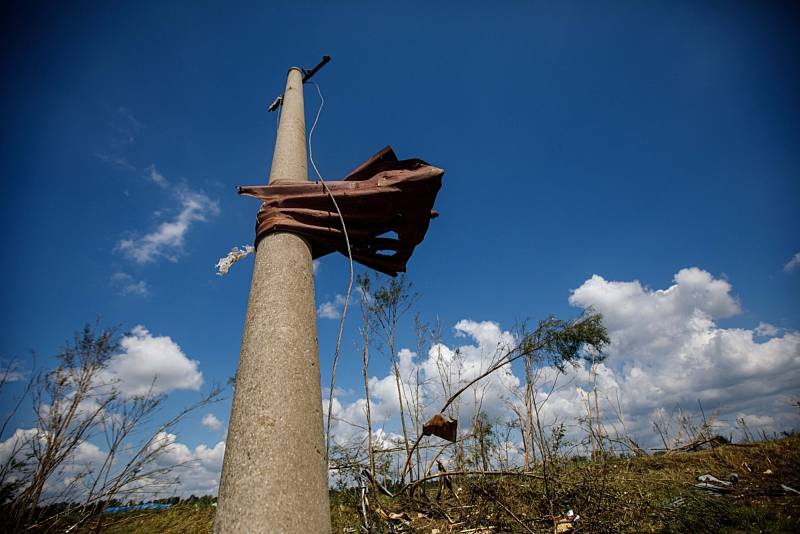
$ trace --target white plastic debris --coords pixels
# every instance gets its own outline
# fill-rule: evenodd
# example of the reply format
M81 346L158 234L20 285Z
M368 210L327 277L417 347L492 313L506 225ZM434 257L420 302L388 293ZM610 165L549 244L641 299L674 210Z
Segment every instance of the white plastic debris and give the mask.
M782 484L781 483L781 488L788 494L793 493L799 495L800 495L800 491L797 490L789 486Z
M555 532L558 534L572 532L576 523L580 520L580 515L576 515L571 508L567 513L561 516L556 516L553 518L555 523Z
M686 498L679 496L671 500L667 505L667 510L673 511L681 507L686 503Z
M243 245L241 249L237 247L233 247L229 253L225 257L221 258L215 266L217 269L217 275L222 276L226 275L232 266L237 262L243 259L254 251L254 247L251 245Z
M710 483L700 482L702 483L695 484L694 487L701 490L711 493L721 494L724 493L730 493L733 491L731 488L720 486Z
M732 482L722 480L715 477L709 474L703 474L705 475L697 476L697 480L701 482L711 483L722 486L731 486Z

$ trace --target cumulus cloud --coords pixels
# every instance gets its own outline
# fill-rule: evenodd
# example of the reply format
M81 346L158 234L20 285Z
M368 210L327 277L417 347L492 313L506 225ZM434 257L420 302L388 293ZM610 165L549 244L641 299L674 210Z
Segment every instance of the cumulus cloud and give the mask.
M783 331L764 323L752 329L720 327L717 321L740 313L741 306L729 282L698 268L686 268L676 273L669 288L653 290L636 281L610 281L596 274L570 293L569 302L580 309L593 309L602 313L611 339L606 361L595 366L595 379L588 364L567 368L565 375L547 367L538 369L538 399L545 404L542 413L545 424L564 422L575 437L579 431L578 418L585 415L585 403L596 379L604 419L612 426L623 420L627 431L646 444L656 439L651 426L655 419L680 409L696 413L699 401L708 416L717 416L719 433L735 432L738 420L771 432L795 427L796 421L790 399L800 395L800 332ZM432 415L450 393L473 378L516 341L513 335L495 322L464 319L455 324L455 340L465 340L457 344L436 344L421 356L405 348L398 353L406 403L415 397L417 375L425 419ZM507 366L463 393L452 414L460 420L460 432L468 431L472 419L479 410L491 420L510 419L512 406L520 406L519 388L525 383L520 369ZM369 378L373 427L395 435L399 432L399 406L394 376L390 373ZM364 438L366 400L361 397L348 402L336 397L333 408L337 441L354 443ZM513 457L514 443L509 443L508 452Z
M592 307L603 314L612 342L608 350L608 360L603 367L610 388L619 389L623 407L631 419L640 420L642 430L659 408L690 407L701 401L705 408L718 412L723 421L735 423L737 411L753 415L774 414L776 423L789 428L793 423L786 408L788 396L797 394L800 381L800 333L791 332L759 342L753 336L776 336L778 330L764 323L752 330L737 328L721 328L716 321L740 312L740 305L731 294L731 284L697 268L680 270L675 276L673 285L663 290L646 289L638 282L615 282L595 275L572 292L569 303L584 308Z
M123 296L131 295L143 297L148 296L150 292L148 285L144 280L137 280L129 274L124 272L115 272L111 278L111 286L116 289L119 294Z
M319 305L317 309L317 316L324 319L333 319L331 320L339 319L341 316L340 308L343 306L345 299L343 295L337 294L333 300L324 302Z
M45 481L42 495L44 502L69 500L82 497L85 491L85 478L98 471L107 455L95 445L87 441L80 441L54 472ZM10 437L0 443L0 464L5 472L2 473L3 482L8 483L27 480L32 467L34 443L39 442L39 447L44 447L47 440L45 434L34 428L24 429L18 428Z
M114 383L121 393L130 396L146 394L151 388L154 393L164 393L178 389L198 390L204 381L197 361L191 360L169 336L153 336L144 326L138 325L121 340L121 351L111 358L101 378L108 383Z
M403 383L403 402L407 404L420 392L425 417L431 416L457 388L473 379L485 370L514 344L514 336L493 321L476 321L467 319L458 322L454 328L455 336L468 339L466 343L452 348L440 343L431 347L423 359L406 347L398 352L398 367ZM466 391L453 406L452 415L469 422L479 410L492 418L507 414L510 391L521 383L509 367L504 367ZM374 376L369 379L371 417L376 440L379 429L387 443L395 441L399 437L400 425L398 416L400 405L395 377L391 372L382 377ZM344 404L338 395L334 400L333 413L335 420L335 439L342 445L351 444L362 439L366 421L366 399L360 398ZM328 410L326 401L323 409Z
M202 419L201 424L205 427L213 431L218 431L222 429L223 424L214 414L208 413Z
M154 471L165 468L165 472L154 478L143 478L134 485L121 488L125 492L143 491L142 495L152 499L154 489L160 489L160 496L216 495L218 487L225 447L225 441L220 441L212 447L202 444L192 448L177 441L177 435L166 432L159 432L150 445L149 450L161 449L158 455L148 469ZM44 502L70 500L78 500L86 495L87 484L103 465L109 453L89 441L81 441L55 472L46 480L43 496ZM10 437L0 443L0 466L5 466L12 457L24 465L30 462L33 440L40 440L44 446L45 437L36 429L17 429ZM4 474L6 483L21 480L27 476L25 468L18 465L14 470ZM121 468L126 461L124 453L114 461ZM179 485L164 484L177 478Z
M186 234L195 223L207 221L209 217L218 215L220 210L217 203L201 192L193 191L185 187L176 189L176 196L179 202L180 210L174 218L160 223L153 231L142 236L123 239L118 242L115 249L131 260L139 264L151 263L160 258L175 262L184 251Z
M758 336L767 337L771 337L776 336L779 332L779 328L773 325L768 323L760 322L754 330L754 333Z
M163 467L180 466L174 472L180 479L179 485L173 493L183 497L193 494L198 496L205 495L216 495L218 488L225 448L225 441L220 441L212 447L202 444L192 448L177 441L177 435L166 432L162 432L155 438L153 446L164 447L162 452L157 459L156 464Z
M9 460L13 459L17 461L23 461L25 457L30 449L29 442L36 437L38 433L36 429L16 429L12 435L4 441L0 443L0 465L5 465Z
M793 271L799 267L800 267L800 252L798 252L785 264L783 268L785 272L789 272Z

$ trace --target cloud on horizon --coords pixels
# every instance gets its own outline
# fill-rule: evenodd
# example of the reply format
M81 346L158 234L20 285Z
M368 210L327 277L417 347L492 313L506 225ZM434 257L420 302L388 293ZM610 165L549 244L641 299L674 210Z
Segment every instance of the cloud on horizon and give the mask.
M202 444L192 448L178 441L175 434L160 432L155 437L150 450L163 445L164 449L149 468L154 469L175 467L171 471L155 479L151 477L138 482L136 486L142 492L142 496L149 499L175 495L186 497L190 495L216 495L219 483L225 447L225 441L219 441L212 447ZM107 451L88 441L80 441L61 465L46 481L43 494L44 502L70 500L78 500L86 496L87 490L85 482L91 482L91 475L85 480L87 473L97 473L108 456ZM5 465L12 458L24 464L32 451L32 442L37 439L44 441L35 428L16 430L13 435L0 443L0 465ZM6 482L13 482L22 472L6 473ZM164 484L176 476L180 479L178 485ZM116 457L115 465L124 465L125 457Z
M602 313L612 341L605 351L608 359L596 366L600 406L607 432L612 433L625 421L625 431L646 447L657 445L652 423L678 409L696 413L700 404L720 435L735 434L738 419L755 431L776 432L797 427L796 409L790 402L800 396L800 333L761 323L751 329L720 327L719 320L741 313L742 306L732 292L732 284L701 269L689 268L677 271L669 288L653 290L637 281L614 281L595 274L570 293L569 302L580 310L593 309ZM513 333L496 322L462 319L453 326L456 343L436 343L421 355L404 347L397 353L406 399L413 399L419 387L424 420L433 415L452 392L479 374L517 341ZM155 375L160 391L199 388L203 380L196 361L190 360L169 337L152 335L139 325L123 341L123 351L111 362L110 375L117 378L126 395L141 394ZM593 378L587 363L560 372L550 367L539 368L537 391L545 426L564 422L570 439L578 441L585 435L577 419L585 415L585 403L592 389ZM493 422L513 418L513 408L520 408L524 379L519 367L506 366L469 388L452 407L461 433L469 432L472 419L480 410ZM173 434L163 433L168 447L160 465L182 464L195 466L180 473L181 483L177 495L216 493L226 442L188 447ZM399 406L393 374L369 377L374 440L380 446L394 446L400 437ZM336 388L333 408L335 441L345 446L364 442L366 401L353 391ZM103 454L97 446L87 443L73 465L85 467ZM521 448L518 429L502 444L509 458L520 458ZM30 430L19 429L0 446L0 461L9 452L14 438L29 437ZM222 430L222 422L209 412L200 423L212 430ZM322 400L323 410L327 410L327 398Z
M675 274L672 285L664 289L649 289L637 281L610 281L596 274L572 291L568 301L579 309L593 309L602 313L611 339L605 363L596 365L602 412L609 429L619 424L618 409L628 431L645 445L657 439L652 429L653 420L679 410L697 413L699 401L708 417L716 417L719 434L735 433L738 418L743 418L752 429L773 432L798 426L791 399L800 396L800 332L784 331L763 323L752 329L719 327L717 321L741 313L741 307L729 282L698 268L686 268ZM408 386L404 396L413 399L416 373L420 372L420 387L426 418L434 414L446 396L441 384L444 373L454 385L466 383L484 369L503 347L514 343L514 335L493 321L461 320L455 326L455 335L467 340L458 346L435 345L422 357L407 349L399 351L401 373ZM585 401L593 386L588 364L568 368L564 375L549 367L540 369L539 400L546 401L542 414L547 425L563 421L574 437L579 434L578 418L585 415ZM520 406L519 388L524 384L520 368L505 367L466 391L460 398L460 431L468 431L471 419L479 408L490 418L510 418L512 405ZM399 432L397 390L392 374L370 378L372 425L390 434ZM345 403L337 397L334 404L338 442L351 443L363 440L365 400L361 397Z

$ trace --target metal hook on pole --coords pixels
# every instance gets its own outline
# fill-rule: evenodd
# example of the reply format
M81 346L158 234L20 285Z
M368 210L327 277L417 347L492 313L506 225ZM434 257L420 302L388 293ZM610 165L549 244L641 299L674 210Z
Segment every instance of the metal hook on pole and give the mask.
M327 55L324 55L319 63L314 67L311 70L301 69L304 75L302 79L303 83L307 83L316 73L330 61L331 57Z
M324 55L318 64L310 70L301 68L300 70L303 75L302 83L306 83L323 67L332 59L329 55ZM283 103L283 94L281 94L272 101L267 110L269 112L275 112Z

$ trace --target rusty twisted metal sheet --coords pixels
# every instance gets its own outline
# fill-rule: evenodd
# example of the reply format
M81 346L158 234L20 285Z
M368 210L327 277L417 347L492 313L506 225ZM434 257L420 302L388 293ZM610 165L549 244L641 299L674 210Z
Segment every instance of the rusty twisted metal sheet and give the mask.
M404 271L415 247L423 240L431 219L439 215L432 209L444 171L419 159L398 160L391 147L387 146L340 181L325 181L326 185L337 201L346 225L353 259L366 266L392 276ZM318 258L335 251L347 255L346 243L337 212L320 182L295 182L276 180L265 186L239 186L239 193L257 198L263 202L257 214L256 235L256 246L265 235L277 231L294 233L303 236L311 243L313 258ZM395 231L397 237L385 235Z
M427 436L434 435L451 442L455 442L457 437L457 429L458 421L446 418L441 414L435 414L430 420L424 423L423 428L423 435Z

